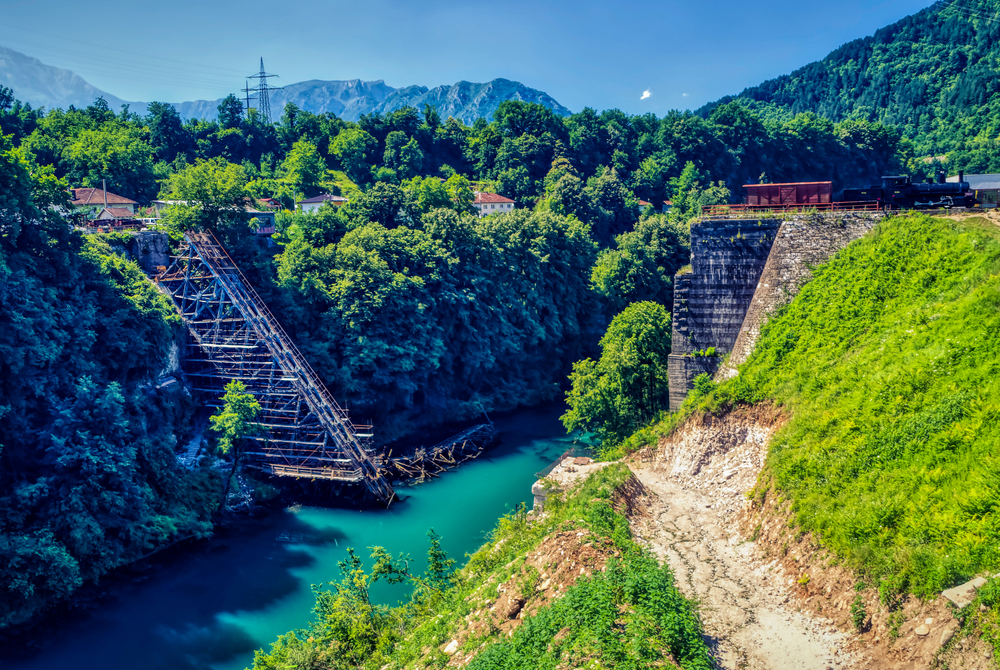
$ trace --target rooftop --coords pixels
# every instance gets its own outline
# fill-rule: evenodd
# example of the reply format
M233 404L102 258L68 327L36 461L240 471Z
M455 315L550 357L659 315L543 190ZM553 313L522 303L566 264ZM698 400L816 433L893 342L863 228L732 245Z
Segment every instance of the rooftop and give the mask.
M804 182L782 183L760 184L746 184L742 186L745 188L771 187L778 186L793 186L816 185L832 185L832 181L820 181L818 182Z
M310 204L328 202L347 202L350 200L345 197L327 194L323 194L314 197L299 201L295 204Z
M123 208L107 208L101 210L98 214L98 218L114 218L118 219L129 218L134 218L134 214L127 209Z
M98 188L76 188L71 190L73 195L72 204L75 206L104 205L105 191ZM138 202L107 191L107 202L109 205L114 204L130 204L134 205Z
M474 204L487 204L514 203L514 200L502 196L497 194L476 192L475 194Z

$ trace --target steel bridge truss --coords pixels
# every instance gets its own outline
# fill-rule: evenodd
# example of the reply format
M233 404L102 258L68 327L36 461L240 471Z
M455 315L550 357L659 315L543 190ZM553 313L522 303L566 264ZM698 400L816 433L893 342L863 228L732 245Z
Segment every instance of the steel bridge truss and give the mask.
M361 483L386 506L396 497L381 460L369 444L371 426L352 424L346 411L340 407L211 232L188 233L173 263L155 279L169 293L186 324L197 349L187 359L189 375L196 389L213 398L221 398L229 381L240 380L261 404L260 426L264 429L253 441L252 450L248 452L252 466L276 476Z

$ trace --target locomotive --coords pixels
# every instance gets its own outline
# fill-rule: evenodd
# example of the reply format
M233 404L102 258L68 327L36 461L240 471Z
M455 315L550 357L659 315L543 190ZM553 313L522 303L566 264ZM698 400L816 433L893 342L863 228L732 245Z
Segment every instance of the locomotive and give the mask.
M976 200L970 192L970 184L964 180L964 173L960 172L958 182L946 182L944 171L937 174L937 182L912 182L908 175L883 176L881 185L873 186L867 189L845 189L840 202L845 203L878 203L881 209L922 209L964 207L972 207L976 205Z

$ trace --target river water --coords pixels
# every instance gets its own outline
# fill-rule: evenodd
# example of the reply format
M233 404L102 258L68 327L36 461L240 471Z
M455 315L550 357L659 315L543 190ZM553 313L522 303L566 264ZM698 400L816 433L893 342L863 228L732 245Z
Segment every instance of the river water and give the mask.
M204 544L183 555L163 562L136 579L117 579L89 611L60 617L37 653L0 662L3 670L138 670L241 670L251 664L254 650L270 643L278 635L307 624L314 598L309 585L340 579L336 562L345 558L347 547L353 547L367 560L369 546L381 545L394 554L407 553L417 560L417 570L424 570L428 528L442 536L442 547L462 565L465 554L476 550L498 518L520 502L531 502L530 489L536 474L574 444L558 422L561 404L525 410L496 421L502 443L477 459L431 482L397 490L403 499L388 510L358 510L294 507L270 514L247 528ZM383 602L394 602L404 595L400 587L377 587L372 596Z

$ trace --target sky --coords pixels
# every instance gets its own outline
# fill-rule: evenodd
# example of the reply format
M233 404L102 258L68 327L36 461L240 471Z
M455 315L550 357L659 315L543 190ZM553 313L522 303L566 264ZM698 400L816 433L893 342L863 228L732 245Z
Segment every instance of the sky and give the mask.
M817 60L839 46L928 6L928 0L841 0L835 4L794 0L617 1L521 0L498 2L367 0L359 2L305 0L222 2L215 0L92 0L83 12L79 3L66 0L0 0L0 43L49 64L74 71L96 87L125 100L176 102L219 98L243 88L246 76L258 71L260 57L278 85L313 79L381 79L394 88L416 84L430 87L465 80L477 83L505 77L546 92L574 112L586 107L662 115L672 109L692 109Z

